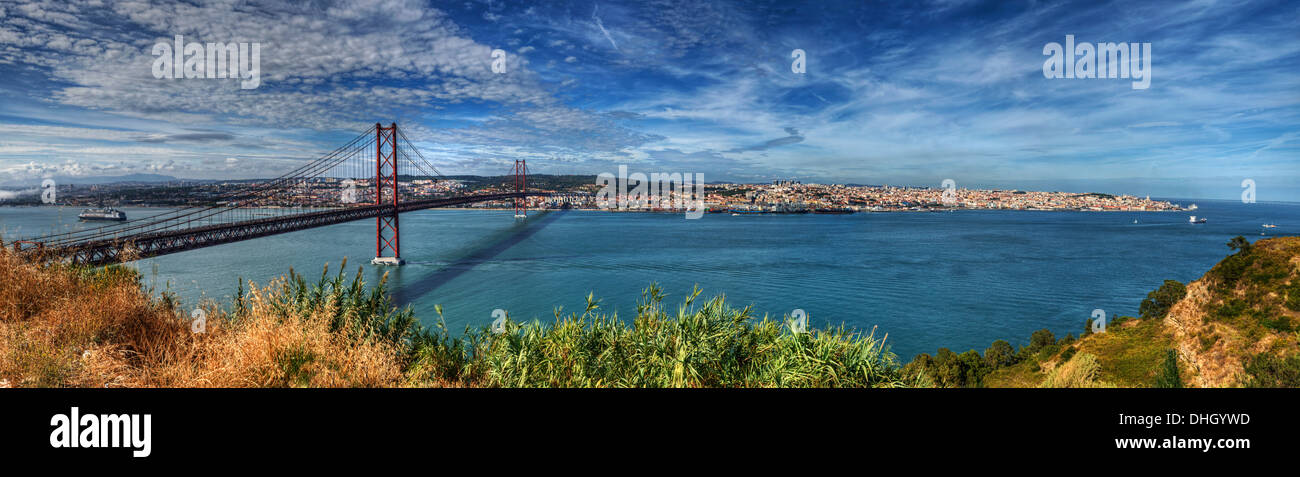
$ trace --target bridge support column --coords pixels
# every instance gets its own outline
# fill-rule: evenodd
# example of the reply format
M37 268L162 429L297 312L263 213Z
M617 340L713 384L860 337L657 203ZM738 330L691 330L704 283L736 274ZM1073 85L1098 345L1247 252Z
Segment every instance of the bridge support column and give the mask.
M514 186L514 192L521 193L526 192L526 160L516 160L514 170L515 179ZM526 206L525 197L521 195L514 198L515 218L526 218L527 211Z
M398 209L398 176L397 127L394 122L387 128L378 123L375 128L376 132L376 158L375 205L392 205L392 214L376 217L376 252L371 264L382 265L394 265L399 266L405 263L400 257L400 243ZM391 255L385 256L386 251L391 251Z

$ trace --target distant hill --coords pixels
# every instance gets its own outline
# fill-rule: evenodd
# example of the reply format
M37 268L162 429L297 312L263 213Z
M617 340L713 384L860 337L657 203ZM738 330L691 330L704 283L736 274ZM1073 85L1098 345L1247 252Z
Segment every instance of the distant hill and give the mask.
M182 180L172 176L156 174L129 174L118 176L56 176L52 178L59 185L71 184L80 185L126 183L149 183L172 182ZM43 179L33 179L27 181L8 183L3 186L7 187L30 187L39 185Z

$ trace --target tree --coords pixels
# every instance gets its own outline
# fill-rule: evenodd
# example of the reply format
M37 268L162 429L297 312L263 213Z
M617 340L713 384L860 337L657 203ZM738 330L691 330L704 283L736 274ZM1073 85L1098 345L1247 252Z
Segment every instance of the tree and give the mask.
M1030 345L1031 350L1036 351L1043 347L1052 345L1056 343L1054 335L1049 329L1042 329L1041 330L1035 331L1031 334Z
M984 358L991 367L998 368L1013 365L1016 361L1015 351L1007 341L1003 340L995 340L985 352Z
M1156 388L1183 388L1177 361L1177 353L1173 350L1168 350L1161 369L1161 373L1157 378L1155 385Z
M1227 246L1236 252L1223 260L1211 270L1221 278L1220 290L1229 290L1233 288L1251 265L1255 257L1250 253L1251 245L1243 236L1238 236L1228 242Z
M970 387L978 387L982 385L982 381L985 376L993 370L990 367L980 355L978 351L971 350L958 355L963 373L960 385Z
M1175 280L1165 280L1161 287L1149 293L1141 303L1139 308L1140 316L1144 319L1163 319L1168 313L1172 306L1186 296L1186 286L1182 283Z
M938 386L943 387L960 387L964 385L964 379L965 373L963 367L957 354L946 348L939 348L934 358L934 363L931 374Z
M905 376L914 377L920 377L924 376L929 381L934 382L936 386L939 385L933 374L933 358L928 353L922 353L915 356L912 361L905 365L902 371Z
M1244 252L1248 253L1250 251L1251 243L1242 236L1237 236L1230 240L1226 245L1235 252Z

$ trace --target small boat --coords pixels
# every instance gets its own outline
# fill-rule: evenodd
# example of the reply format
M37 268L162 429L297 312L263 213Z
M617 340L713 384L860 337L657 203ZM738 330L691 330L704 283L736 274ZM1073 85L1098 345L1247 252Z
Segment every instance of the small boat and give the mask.
M1191 211L1198 210L1198 206L1196 204L1192 204L1185 210Z
M1202 217L1203 218L1197 218L1199 217L1192 215L1194 216L1189 216L1189 223L1194 224L1203 224L1207 222L1207 219Z
M98 208L89 208L82 211L77 217L83 221L124 221L127 219L125 213L110 207L102 207Z
M1275 224L1264 224L1263 227L1266 228L1275 228L1278 226Z

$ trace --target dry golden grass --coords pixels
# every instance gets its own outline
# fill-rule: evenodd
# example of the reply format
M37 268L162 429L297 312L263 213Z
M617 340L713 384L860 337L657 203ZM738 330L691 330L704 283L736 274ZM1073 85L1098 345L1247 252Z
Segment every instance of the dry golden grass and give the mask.
M672 315L660 304L664 295L655 284L646 290L631 326L614 316L598 313L598 300L589 295L583 314L558 315L554 324L505 322L509 332L497 333L486 327L451 336L440 316L435 329L425 329L410 309L395 308L382 281L368 288L358 274L351 282L340 272L331 276L327 266L319 281L311 284L293 271L263 288L241 286L227 313L208 302L204 333L192 333L189 310L180 310L166 294L158 298L140 288L138 273L121 266L90 270L55 265L37 266L0 250L0 386L167 387L383 387L412 386L601 387L895 387L908 385L883 340L840 327L793 334L778 320L753 321L749 308L730 308L721 296L696 305L697 288Z
M1046 388L1084 388L1115 387L1108 383L1099 381L1101 368L1095 355L1087 353L1079 353L1066 362L1061 364L1050 371L1042 383L1037 387Z
M276 283L264 288L253 287L245 297L246 310L233 320L209 305L204 333L192 333L190 318L168 300L154 298L141 289L134 270L115 266L89 272L58 265L40 266L23 260L8 251L0 251L0 384L18 387L269 387L406 386L410 381L403 376L404 365L390 343L364 337L347 328L331 331L331 319L324 306L298 313L284 313L273 306L282 290Z

